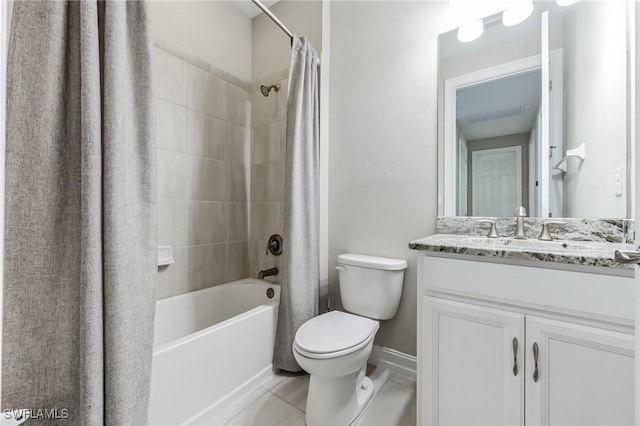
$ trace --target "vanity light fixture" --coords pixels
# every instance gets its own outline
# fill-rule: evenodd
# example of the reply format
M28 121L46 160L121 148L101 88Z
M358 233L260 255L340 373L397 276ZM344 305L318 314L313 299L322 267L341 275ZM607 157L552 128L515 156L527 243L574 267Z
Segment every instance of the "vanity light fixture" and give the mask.
M478 19L465 22L459 27L458 32L458 40L461 42L470 42L479 38L483 34L484 30L484 25L482 19Z
M576 3L580 0L557 0L557 5L562 7L563 6L568 6Z
M507 3L508 4L506 8L503 13L502 21L505 26L514 26L526 20L532 13L534 8L532 0L512 0Z

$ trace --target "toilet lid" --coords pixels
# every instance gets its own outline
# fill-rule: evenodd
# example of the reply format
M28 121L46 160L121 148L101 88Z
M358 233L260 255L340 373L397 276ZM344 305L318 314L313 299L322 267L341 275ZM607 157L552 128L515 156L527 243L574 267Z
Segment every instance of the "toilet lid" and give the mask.
M357 345L368 339L375 330L375 322L370 319L338 311L332 311L313 318L302 325L298 330L295 337L295 342L298 347L305 351L313 353L330 353L344 350Z

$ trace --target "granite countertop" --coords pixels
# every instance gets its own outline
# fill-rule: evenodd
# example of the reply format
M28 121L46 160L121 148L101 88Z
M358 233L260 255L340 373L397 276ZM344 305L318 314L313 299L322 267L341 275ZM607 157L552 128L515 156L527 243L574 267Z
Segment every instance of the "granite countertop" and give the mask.
M621 264L614 260L614 250L633 250L635 246L631 244L589 241L579 241L557 240L551 242L541 241L536 239L518 240L503 237L499 238L492 238L455 234L436 234L431 236L415 240L409 243L409 249L446 253L494 257L507 259L536 261L615 268L633 268L633 265Z

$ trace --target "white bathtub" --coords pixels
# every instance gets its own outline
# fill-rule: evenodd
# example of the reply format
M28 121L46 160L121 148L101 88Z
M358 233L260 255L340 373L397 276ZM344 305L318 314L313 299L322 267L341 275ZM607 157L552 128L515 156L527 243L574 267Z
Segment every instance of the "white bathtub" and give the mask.
M246 389L257 384L271 373L276 321L280 290L279 286L261 280L249 278L157 301L155 320L155 334L149 414L149 424L154 425L175 425L201 422L216 413ZM274 298L267 298L268 289L273 289Z

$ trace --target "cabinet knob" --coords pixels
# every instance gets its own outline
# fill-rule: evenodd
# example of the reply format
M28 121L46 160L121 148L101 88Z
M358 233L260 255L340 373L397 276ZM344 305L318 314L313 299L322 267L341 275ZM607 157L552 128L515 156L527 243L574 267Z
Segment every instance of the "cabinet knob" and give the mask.
M538 382L539 375L538 370L538 362L539 348L537 342L534 342L533 346L533 350L534 366L533 379L534 383Z

